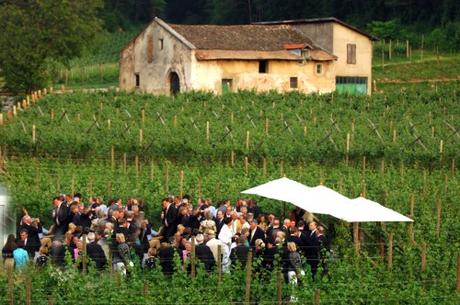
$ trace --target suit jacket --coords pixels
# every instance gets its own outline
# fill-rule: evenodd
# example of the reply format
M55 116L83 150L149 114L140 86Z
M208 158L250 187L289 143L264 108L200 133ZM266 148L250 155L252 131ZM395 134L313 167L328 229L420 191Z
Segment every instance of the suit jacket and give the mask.
M213 254L211 250L208 246L204 244L200 244L195 247L195 251L196 257L204 264L206 272L211 272L212 270L215 266L215 260Z
M35 251L36 247L33 245L31 245L31 243L29 239L27 239L26 242L22 241L23 240L18 240L17 244L19 248L22 248L27 251L28 254L30 258L33 258L35 255Z
M250 246L254 248L255 246L255 241L258 239L262 239L265 243L265 234L263 230L258 227L257 226L253 235L251 231L249 236L250 238L249 244L250 242Z
M64 202L62 203L61 203L59 207L55 209L55 213L53 219L55 227L55 234L60 233L64 233L67 231L69 220L70 211L66 203Z
M220 231L222 228L224 224L224 223L223 219L219 221L220 220L215 219L216 227L217 230L216 235L217 236L219 235Z
M26 224L22 224L19 229L19 233L22 230L27 230L28 234L28 243L30 246L35 248L35 251L38 251L40 246L40 241L39 234L41 231L41 227L37 227L30 225Z
M177 229L177 216L178 212L174 204L170 204L168 208L164 210L164 215L163 222L164 230L163 235L166 239L166 241L168 241L170 237L174 235Z
M310 236L309 234L307 241L306 250L305 252L307 257L307 260L312 261L317 261L319 256L319 242L315 232L310 232Z
M239 261L243 267L246 265L247 258L249 251L249 249L244 245L238 245L238 246L232 249L230 256L231 261L232 265L235 265L236 262Z
M87 244L87 253L90 258L90 259L94 261L97 269L99 270L103 269L106 264L107 264L107 260L104 252L101 246L95 242L90 242L92 243Z

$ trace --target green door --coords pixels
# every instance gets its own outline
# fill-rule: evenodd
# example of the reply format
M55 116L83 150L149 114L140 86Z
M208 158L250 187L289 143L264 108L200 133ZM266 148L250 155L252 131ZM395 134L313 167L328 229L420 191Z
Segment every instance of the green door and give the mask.
M232 91L232 79L222 79L221 90L223 95L224 94L225 94Z
M336 91L340 94L360 95L364 95L367 94L368 87L367 86L367 77L349 77L337 76L336 79Z

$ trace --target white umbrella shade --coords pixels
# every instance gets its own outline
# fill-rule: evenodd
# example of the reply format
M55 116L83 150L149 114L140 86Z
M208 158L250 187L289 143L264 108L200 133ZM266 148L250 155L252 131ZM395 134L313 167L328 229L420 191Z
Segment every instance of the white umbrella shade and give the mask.
M250 194L257 195L268 198L278 200L292 203L296 205L296 201L303 197L311 188L293 180L283 177L249 189L241 192L245 194Z
M363 197L358 197L358 198L351 200L351 204L348 215L344 219L349 222L413 222L413 220L391 209L385 207L376 202L367 199Z
M304 193L302 197L297 200L297 205L303 209L308 211L312 213L322 214L326 214L331 215L337 218L346 220L345 218L348 213L348 208L351 204L351 199L329 188L322 185L320 185L309 189L308 192Z

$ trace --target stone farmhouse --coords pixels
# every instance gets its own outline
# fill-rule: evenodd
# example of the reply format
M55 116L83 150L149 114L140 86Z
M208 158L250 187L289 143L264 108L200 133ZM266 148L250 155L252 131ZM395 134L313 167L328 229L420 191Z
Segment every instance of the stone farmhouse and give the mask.
M155 94L174 94L187 91L209 91L219 94L231 91L244 90L268 91L275 90L280 92L296 90L307 93L328 93L333 91L366 94L371 94L372 69L372 43L376 38L335 18L329 18L256 23L247 25L187 25L169 24L156 17L150 24L120 52L120 88L124 90L138 90Z

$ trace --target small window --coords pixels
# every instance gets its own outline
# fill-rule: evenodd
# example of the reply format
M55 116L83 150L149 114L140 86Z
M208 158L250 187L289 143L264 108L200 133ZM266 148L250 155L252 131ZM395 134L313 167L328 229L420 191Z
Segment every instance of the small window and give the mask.
M293 89L297 89L298 87L298 78L296 77L290 77L290 88Z
M316 73L318 74L322 74L323 70L323 65L321 64L316 64Z
M268 73L268 61L266 60L263 60L259 61L259 73Z
M347 44L347 64L356 64L356 44Z
M222 88L222 94L224 94L232 91L232 79L222 79L221 90Z
M159 49L162 50L163 50L164 46L164 40L163 39L159 39Z
M140 77L139 73L136 73L135 75L135 79L136 87L139 87L140 85Z

